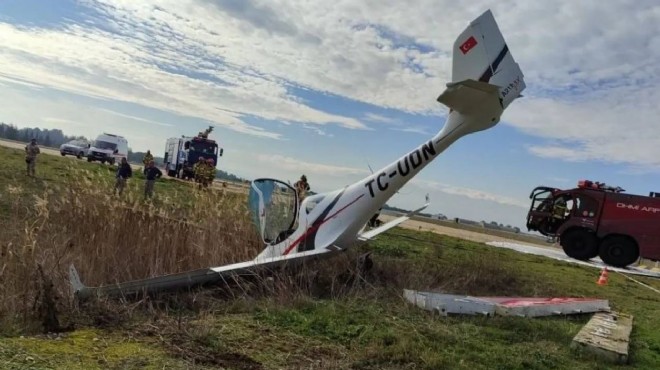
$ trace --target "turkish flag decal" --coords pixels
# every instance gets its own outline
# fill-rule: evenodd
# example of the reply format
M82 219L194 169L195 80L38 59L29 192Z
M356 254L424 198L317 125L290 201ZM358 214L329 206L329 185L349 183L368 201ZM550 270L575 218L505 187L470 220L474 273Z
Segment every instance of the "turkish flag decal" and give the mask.
M469 52L473 47L477 45L477 40L473 37L475 36L471 36L459 47L462 53L465 54Z

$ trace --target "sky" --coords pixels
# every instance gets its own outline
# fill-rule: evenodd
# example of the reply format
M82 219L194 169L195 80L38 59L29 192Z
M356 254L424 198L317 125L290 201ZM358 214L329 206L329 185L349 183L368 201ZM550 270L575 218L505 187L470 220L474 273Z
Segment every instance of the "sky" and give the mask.
M194 134L213 124L212 136L224 150L217 167L248 179L273 177L294 183L304 172L314 192L330 191L358 180L393 161L433 136L444 124L448 109L435 100L451 79L452 42L472 20L490 8L526 80L525 96L511 103L495 128L464 137L452 145L389 201L390 205L411 209L421 205L427 192L432 202L427 211L454 217L492 221L524 228L531 190L538 185L571 188L581 179L606 182L640 195L660 190L660 4L654 0L625 1L561 0L542 2L504 0L459 2L446 0L419 0L413 3L388 0L303 1L299 0L177 0L145 1L123 0L0 0L0 121L23 127L60 128L67 134L94 137L104 131L124 135L134 151L150 150L161 157L167 138Z

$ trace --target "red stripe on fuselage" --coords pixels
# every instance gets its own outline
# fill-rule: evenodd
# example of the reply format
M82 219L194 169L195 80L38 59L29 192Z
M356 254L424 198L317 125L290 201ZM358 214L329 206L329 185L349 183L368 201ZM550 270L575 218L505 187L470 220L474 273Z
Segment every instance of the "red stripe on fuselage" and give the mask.
M364 193L345 206L340 209L332 215L328 217L321 222L316 225L314 225L307 230L304 234L297 239L284 251L283 255L287 255L310 233L318 229L322 225L350 206L359 200L359 199L364 196Z

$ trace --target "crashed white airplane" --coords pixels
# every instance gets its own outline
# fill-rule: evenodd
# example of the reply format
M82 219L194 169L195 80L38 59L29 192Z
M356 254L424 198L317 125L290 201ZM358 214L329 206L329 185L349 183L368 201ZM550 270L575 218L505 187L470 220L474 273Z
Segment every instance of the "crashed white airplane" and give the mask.
M286 183L271 179L257 179L252 182L249 198L250 207L266 247L254 260L227 265L97 287L87 287L83 285L74 266L70 266L70 278L73 291L79 297L138 293L190 287L194 285L221 282L235 277L320 257L331 256L360 242L368 240L408 219L411 215L422 210L428 205L374 229L367 230L366 223L392 196L449 146L463 136L491 128L498 123L503 112L512 101L519 97L525 86L522 71L514 60L491 12L486 11L469 25L454 42L453 51L452 80L437 100L449 107L449 114L445 125L434 137L392 163L362 180L338 190L310 196L299 202L294 189Z

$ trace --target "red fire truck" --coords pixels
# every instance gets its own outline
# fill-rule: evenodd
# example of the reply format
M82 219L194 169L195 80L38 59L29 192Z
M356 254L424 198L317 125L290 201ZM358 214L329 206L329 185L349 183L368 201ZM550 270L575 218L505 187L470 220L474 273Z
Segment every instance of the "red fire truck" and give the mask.
M633 263L641 257L660 261L660 193L652 192L647 196L628 194L622 188L582 179L576 188L565 190L541 186L534 189L530 195L531 203L527 218L527 228L531 231L537 231L549 237L557 237L566 255L579 260L586 260L599 256L604 263L612 266L623 267Z

